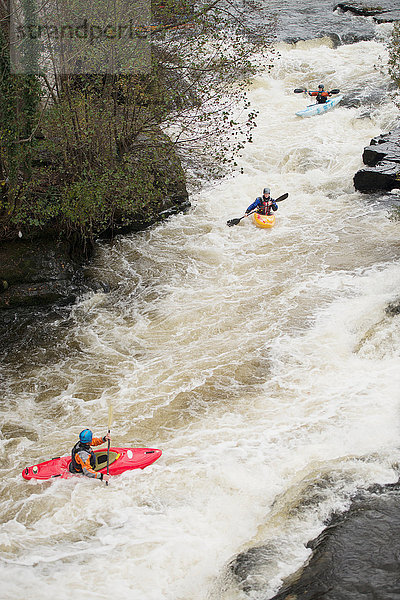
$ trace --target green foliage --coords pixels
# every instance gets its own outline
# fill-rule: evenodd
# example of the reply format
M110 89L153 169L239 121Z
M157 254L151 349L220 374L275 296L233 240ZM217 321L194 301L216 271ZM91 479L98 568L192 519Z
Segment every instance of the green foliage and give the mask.
M400 23L396 23L393 28L392 35L388 45L389 57L388 66L389 64L389 73L392 79L398 88L400 88Z
M11 223L28 230L32 228L52 229L65 234L79 234L82 239L91 239L117 228L148 221L150 217L156 216L159 211L162 199L169 194L171 181L158 175L153 157L149 156L147 161L137 165L127 159L115 168L104 169L100 174L97 170L85 171L74 181L60 182L56 185L43 184L34 178L25 187L21 202L11 217Z
M0 213L5 220L18 203L20 192L24 185L31 178L31 167L32 155L36 141L34 134L39 116L39 105L41 98L41 87L37 76L31 74L19 75L12 73L7 37L4 28L0 28L0 179L7 184L2 187L3 192L0 201ZM34 11L34 0L24 0L23 8L26 13ZM33 66L32 60L36 65L38 54L33 53L26 57L29 64L24 65L27 69Z
M138 217L143 209L149 212L151 205L155 205L161 194L161 190L154 187L152 173L145 167L132 173L121 167L114 170L106 170L100 175L93 171L84 173L81 179L65 187L60 202L60 216L63 223L72 230L78 230L90 237L101 234L117 226L128 225Z

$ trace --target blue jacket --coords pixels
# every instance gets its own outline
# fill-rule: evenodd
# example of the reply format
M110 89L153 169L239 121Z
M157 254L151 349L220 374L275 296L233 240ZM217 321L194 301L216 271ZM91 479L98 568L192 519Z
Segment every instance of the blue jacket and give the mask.
M258 197L247 209L245 212L248 213L255 209L263 204L263 200L262 197ZM277 209L278 211L278 206L273 198L270 197L269 200L272 204L271 205L272 210L276 211Z

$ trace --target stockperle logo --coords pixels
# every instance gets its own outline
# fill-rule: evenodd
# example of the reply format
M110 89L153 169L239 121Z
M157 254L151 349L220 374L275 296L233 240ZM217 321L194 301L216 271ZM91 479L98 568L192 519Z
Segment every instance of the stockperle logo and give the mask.
M13 73L50 73L55 71L66 74L95 73L118 74L136 72L148 72L151 67L151 55L149 35L151 19L150 0L97 0L95 4L88 0L87 5L81 0L60 0L56 3L50 3L39 0L11 0L10 37L11 61Z
M87 40L92 44L97 41L106 40L131 40L144 36L144 26L136 22L131 19L128 24L108 24L104 26L90 23L88 19L84 19L83 23L77 26L70 24L26 24L16 26L16 32L18 41L28 38L32 40L44 40L48 39L59 40L66 40L70 39Z

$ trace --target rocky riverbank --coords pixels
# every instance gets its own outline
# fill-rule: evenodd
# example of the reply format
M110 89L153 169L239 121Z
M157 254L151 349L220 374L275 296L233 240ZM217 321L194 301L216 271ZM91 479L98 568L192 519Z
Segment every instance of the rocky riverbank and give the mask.
M396 7L393 2L386 0L380 0L377 4L355 0L351 0L346 2L341 2L336 5L335 10L339 9L345 12L349 12L355 15L360 16L371 17L376 23L388 23L400 20L400 8Z
M314 551L306 565L286 581L283 587L271 600L357 600L377 598L391 600L400 599L399 568L400 505L400 484L394 484L372 490L363 498L356 499L347 513L334 517L320 536L307 545Z

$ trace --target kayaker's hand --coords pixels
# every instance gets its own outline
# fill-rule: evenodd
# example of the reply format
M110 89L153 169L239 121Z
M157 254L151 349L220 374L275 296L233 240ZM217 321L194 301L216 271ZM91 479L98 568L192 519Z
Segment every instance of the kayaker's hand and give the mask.
M111 440L111 437L110 432L107 432L105 436L103 438L104 441L109 440Z
M103 474L103 476L102 480L105 482L109 482L110 480L110 475L106 474Z

